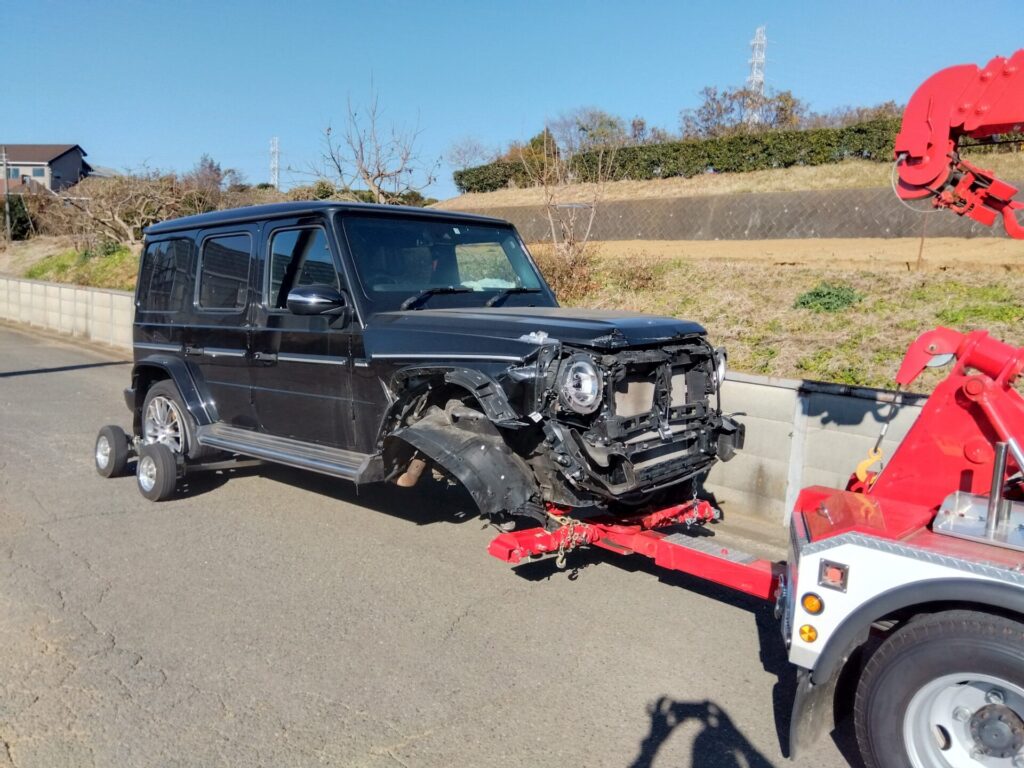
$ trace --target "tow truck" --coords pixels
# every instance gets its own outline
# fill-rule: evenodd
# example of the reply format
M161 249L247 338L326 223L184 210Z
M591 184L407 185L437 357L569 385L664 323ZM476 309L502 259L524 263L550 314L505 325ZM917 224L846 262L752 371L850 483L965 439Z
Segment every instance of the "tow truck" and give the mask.
M1024 369L1024 351L980 331L966 333L940 327L922 334L909 347L895 378L898 391L912 385L927 367L951 366L895 452L878 472L870 469L881 460L880 440L843 489L814 486L801 490L792 513L788 561L772 562L714 544L714 537L690 535L720 515L706 500L694 499L626 519L580 519L549 505L547 526L501 532L490 544L489 553L508 564L551 555L563 566L568 552L589 545L613 554L647 556L660 568L682 572L772 601L798 682L789 732L791 757L832 726L840 678L855 685L854 728L866 768L960 768L964 766L1024 768L1024 447L1024 402L1018 389ZM1024 130L1024 48L1008 58L995 57L985 66L963 65L942 70L923 83L909 101L894 146L897 195L904 200L930 199L932 205L989 226L1001 219L1007 236L1024 239L1015 187L959 156L966 139L989 141Z

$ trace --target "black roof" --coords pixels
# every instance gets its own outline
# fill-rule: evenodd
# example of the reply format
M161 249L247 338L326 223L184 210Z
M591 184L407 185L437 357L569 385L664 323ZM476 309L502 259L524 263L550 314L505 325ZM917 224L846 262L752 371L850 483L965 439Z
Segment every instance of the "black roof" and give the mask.
M418 207L331 201L301 201L252 206L218 211L163 221L146 228L143 233L151 235L190 229L199 229L227 224L329 211L345 211L382 213L399 217L416 216L481 223L507 225L505 220L473 214Z

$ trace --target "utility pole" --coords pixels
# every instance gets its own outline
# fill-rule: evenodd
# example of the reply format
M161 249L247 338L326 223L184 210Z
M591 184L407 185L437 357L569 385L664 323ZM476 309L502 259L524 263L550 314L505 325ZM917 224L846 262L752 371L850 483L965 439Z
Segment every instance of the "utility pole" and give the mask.
M751 49L751 58L749 59L750 71L746 81L747 89L751 94L750 102L745 120L748 125L756 125L760 123L762 116L758 108L764 99L765 87L766 40L766 27L762 25L756 29L754 38L750 41Z
M275 190L279 190L279 141L277 136L271 138L270 143L270 184Z
M6 239L9 244L12 240L12 233L9 200L9 186L8 159L6 149L6 145L0 148L0 165L2 165L4 192L4 205L5 225Z

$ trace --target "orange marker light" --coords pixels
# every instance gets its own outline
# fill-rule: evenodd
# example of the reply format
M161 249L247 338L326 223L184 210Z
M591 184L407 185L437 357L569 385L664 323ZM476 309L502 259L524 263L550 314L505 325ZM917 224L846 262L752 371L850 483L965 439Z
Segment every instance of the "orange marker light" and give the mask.
M812 643L818 638L818 632L814 627L808 624L802 625L799 630L799 635L802 641L808 643Z
M817 595L813 593L806 593L801 600L801 605L806 612L812 615L818 615L823 611L824 607L823 600Z

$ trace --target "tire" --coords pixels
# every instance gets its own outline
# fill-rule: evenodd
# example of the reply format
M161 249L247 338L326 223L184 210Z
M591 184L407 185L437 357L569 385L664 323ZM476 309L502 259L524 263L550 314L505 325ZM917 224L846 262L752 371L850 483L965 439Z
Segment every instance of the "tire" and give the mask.
M94 453L95 465L98 473L105 478L119 477L125 475L130 449L130 442L128 436L120 427L113 425L107 425L100 430L96 440Z
M143 444L160 443L168 446L173 453L181 455L193 461L206 458L216 452L198 445L195 439L196 425L172 380L160 380L150 387L143 402L141 417L141 437Z
M178 464L176 456L168 446L161 443L151 443L144 445L140 448L136 474L138 487L141 494L151 501L163 501L173 497L176 488Z
M976 611L958 610L926 616L910 622L888 638L868 660L858 685L854 714L858 745L867 768L958 768L965 765L1009 764L1012 757L1024 751L1024 623Z

